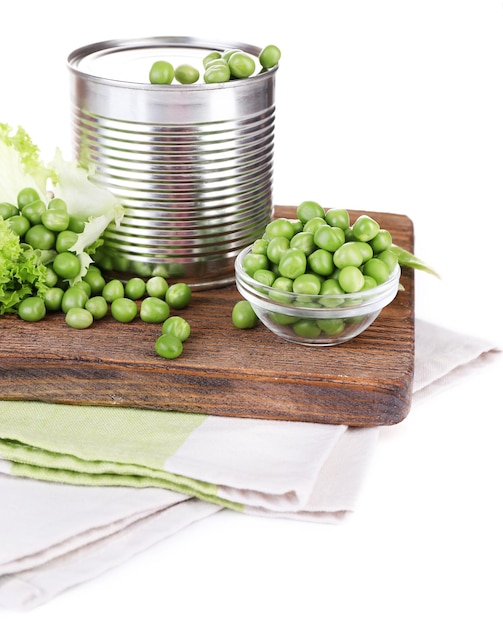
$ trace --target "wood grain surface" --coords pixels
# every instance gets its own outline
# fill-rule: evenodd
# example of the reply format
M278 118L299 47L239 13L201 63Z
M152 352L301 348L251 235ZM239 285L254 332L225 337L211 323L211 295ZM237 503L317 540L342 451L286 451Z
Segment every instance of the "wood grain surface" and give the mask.
M191 305L180 313L191 324L191 335L184 345L183 356L169 362L156 355L154 345L161 327L138 320L128 324L117 323L109 316L85 330L72 329L66 325L63 314L49 314L44 320L34 323L23 322L14 315L0 317L0 399L35 400L56 403L148 408L248 418L303 421L360 426L391 425L404 420L410 409L414 368L414 278L412 270L404 268L401 281L404 289L363 334L349 342L331 347L308 347L289 343L277 337L261 325L251 330L240 330L232 327L231 310L240 297L234 285L194 293ZM392 233L394 242L413 251L413 223L404 214L368 213ZM292 207L276 206L275 216L292 216Z

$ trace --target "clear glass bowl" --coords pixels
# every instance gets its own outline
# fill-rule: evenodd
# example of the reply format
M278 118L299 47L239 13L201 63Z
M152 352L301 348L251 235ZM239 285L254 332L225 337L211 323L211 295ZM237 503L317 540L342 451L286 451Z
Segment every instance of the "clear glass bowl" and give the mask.
M374 288L355 293L328 296L324 295L308 296L285 292L265 285L255 280L244 271L242 263L245 256L250 250L251 245L240 252L235 262L235 270L236 286L242 297L249 301L257 316L263 324L282 339L299 344L313 346L331 346L346 342L360 334L372 324L385 306L392 302L398 291L401 272L398 263L387 281Z

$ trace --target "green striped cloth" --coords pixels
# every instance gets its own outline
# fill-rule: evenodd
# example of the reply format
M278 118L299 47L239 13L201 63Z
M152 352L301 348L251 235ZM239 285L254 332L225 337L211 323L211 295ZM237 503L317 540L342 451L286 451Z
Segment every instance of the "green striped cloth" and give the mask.
M335 521L354 506L354 500L377 436L377 429L354 430L343 426L231 418L113 407L75 406L34 402L0 401L0 471L14 476L80 485L99 486L154 487L171 490L235 510L268 515L298 516L319 521ZM340 458L346 463L340 468Z

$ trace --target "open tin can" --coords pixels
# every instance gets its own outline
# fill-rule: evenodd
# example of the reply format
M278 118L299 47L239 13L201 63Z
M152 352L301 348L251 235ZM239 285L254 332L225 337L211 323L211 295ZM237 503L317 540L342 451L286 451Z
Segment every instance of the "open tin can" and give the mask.
M245 43L209 41L186 37L156 37L134 40L112 40L89 45L73 51L68 57L75 159L94 170L93 181L113 192L124 207L125 215L120 225L110 224L104 235L104 243L96 260L104 269L124 275L160 275L189 283L195 290L221 286L234 280L234 261L240 251L261 235L272 215L272 181L275 113L275 82L277 67L262 72L258 62L259 48ZM206 85L202 79L193 84L150 85L149 72L154 61L167 60L175 67L186 62L203 71L203 58L211 51L223 52L235 48L256 57L256 71L251 77Z

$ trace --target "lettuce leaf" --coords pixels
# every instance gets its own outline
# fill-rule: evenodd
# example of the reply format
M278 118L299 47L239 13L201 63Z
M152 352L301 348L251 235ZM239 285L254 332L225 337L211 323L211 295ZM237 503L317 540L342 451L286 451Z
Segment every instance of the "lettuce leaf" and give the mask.
M14 233L5 221L0 217L0 315L7 313L14 312L20 301L31 295L39 295L43 296L48 287L46 283L47 269L42 261L39 251L35 250L26 244L22 244L18 235Z
M39 149L21 126L15 131L7 124L0 123L0 202L9 202L16 205L18 193L24 188L29 187L34 188L44 202L48 203L52 197L59 197L65 201L70 214L85 221L85 226L71 250L76 253L81 262L81 273L70 281L70 285L80 281L93 261L91 255L103 242L102 236L105 230L113 220L118 226L125 212L116 196L106 189L93 182L94 169L86 168L74 161L65 160L57 147L53 160L49 164L45 164L40 157Z
M55 196L65 199L69 214L86 220L84 231L80 233L76 242L70 249L79 256L82 269L81 274L72 280L72 284L81 280L92 260L90 255L101 242L100 237L113 220L118 226L124 214L123 208L114 194L92 182L93 168L87 169L75 162L65 160L60 150L56 148L56 153L50 165L51 169L55 174L53 191Z
M15 133L9 125L0 123L0 202L8 202L17 205L17 195L21 189L28 187L36 189L42 199L47 202L48 196L47 191L49 182L54 175L53 171L43 163L40 157L38 148L33 142L27 133L20 126Z

